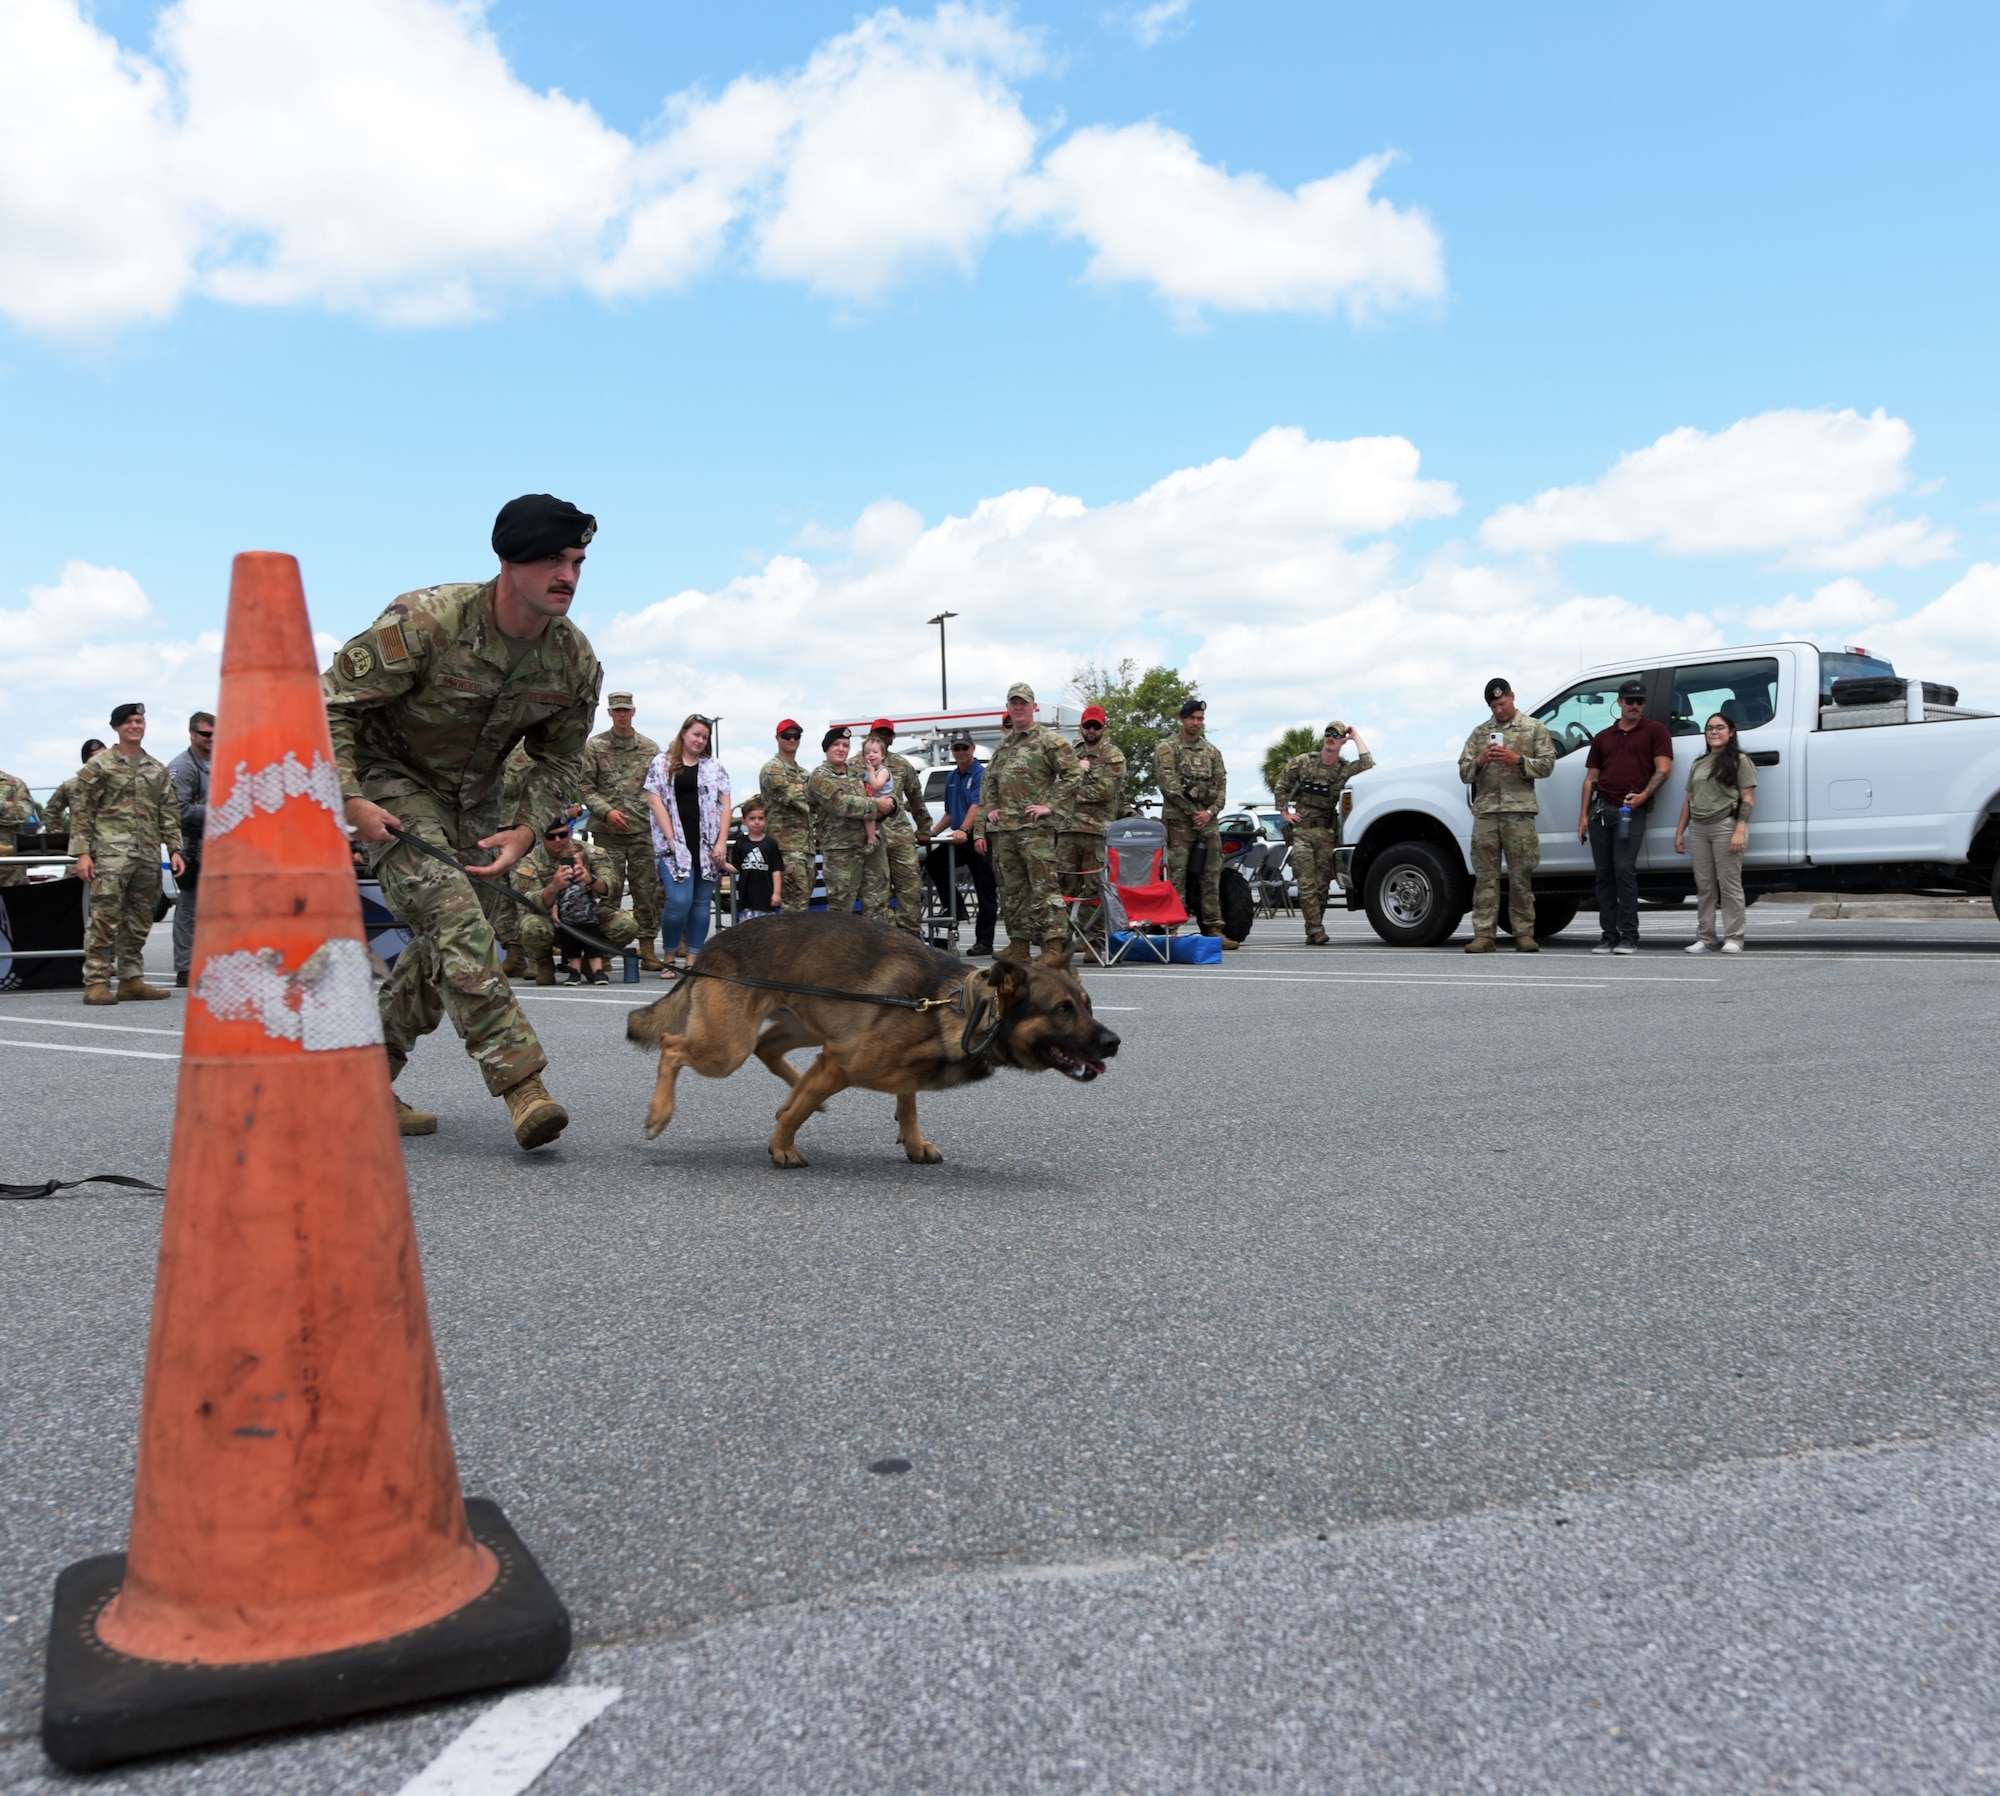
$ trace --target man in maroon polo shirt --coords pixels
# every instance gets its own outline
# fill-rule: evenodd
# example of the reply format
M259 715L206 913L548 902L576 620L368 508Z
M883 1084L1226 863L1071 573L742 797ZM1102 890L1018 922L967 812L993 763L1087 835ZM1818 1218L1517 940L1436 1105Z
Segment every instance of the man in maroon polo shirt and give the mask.
M1639 937L1636 867L1651 799L1673 771L1672 741L1666 726L1645 716L1645 682L1631 678L1619 686L1620 718L1594 738L1587 757L1578 830L1579 841L1589 840L1593 857L1601 939L1594 953L1637 953Z

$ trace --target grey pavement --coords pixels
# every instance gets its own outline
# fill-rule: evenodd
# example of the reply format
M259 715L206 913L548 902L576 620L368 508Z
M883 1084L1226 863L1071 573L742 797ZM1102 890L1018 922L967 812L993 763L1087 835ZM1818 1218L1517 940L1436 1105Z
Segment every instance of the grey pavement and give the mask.
M651 1068L620 1039L627 988L531 998L573 1126L556 1149L523 1157L452 1039L427 1043L403 1085L444 1120L407 1160L465 1485L499 1500L573 1607L580 1649L569 1676L627 1689L537 1789L1956 1789L1984 1787L2000 1761L1993 1599L2000 1281L1988 1040L2000 978L2000 923L1814 922L1802 907L1756 906L1741 960L1682 956L1692 911L1647 914L1648 953L1609 961L1562 937L1539 957L1392 952L1349 917L1317 952L1280 919L1218 969L1132 969L1089 978L1127 1048L1093 1087L1009 1076L923 1104L943 1168L903 1162L886 1098L847 1092L801 1134L812 1168L780 1175L763 1155L777 1086L755 1065L723 1084L683 1078L680 1115L656 1144L638 1130ZM64 1787L32 1745L48 1590L62 1563L123 1544L156 1219L152 1199L100 1194L0 1208L0 1785ZM173 1064L0 1047L18 1115L8 1177L164 1169ZM105 1788L394 1790L477 1710L476 1702L115 1774ZM87 1040L75 996L0 994L0 1037ZM87 1016L171 1030L181 1001Z

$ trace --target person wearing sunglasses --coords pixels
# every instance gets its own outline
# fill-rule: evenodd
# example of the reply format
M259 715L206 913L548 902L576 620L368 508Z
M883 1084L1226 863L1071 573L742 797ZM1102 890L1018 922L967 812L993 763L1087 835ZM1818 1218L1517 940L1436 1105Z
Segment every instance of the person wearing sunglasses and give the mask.
M1594 737L1587 757L1578 828L1578 842L1590 842L1601 933L1595 953L1630 954L1639 951L1637 865L1651 799L1673 772L1672 740L1666 726L1645 716L1645 681L1633 676L1619 686L1620 717Z
M1685 951L1742 953L1746 931L1746 903L1742 874L1751 811L1755 801L1756 770L1749 753L1741 749L1734 722L1719 712L1709 718L1704 730L1705 752L1693 763L1675 834L1676 853L1691 853L1698 897L1697 938ZM1718 900L1721 918L1720 939L1717 926Z
M1101 951L1106 945L1106 919L1102 900L1105 826L1120 815L1127 758L1109 733L1105 709L1094 703L1084 708L1073 748L1078 774L1077 782L1064 793L1057 809L1057 858L1063 896L1076 902L1079 924Z
M189 747L168 763L168 773L179 798L185 872L178 878L172 937L176 988L185 988L189 984L212 753L216 725L213 714L199 710L188 719Z
M776 753L760 770L758 794L765 804L766 832L783 857L785 875L781 883L781 909L789 914L809 910L814 881L815 842L812 808L808 791L809 772L799 766L797 757L803 731L796 719L784 718L776 727Z

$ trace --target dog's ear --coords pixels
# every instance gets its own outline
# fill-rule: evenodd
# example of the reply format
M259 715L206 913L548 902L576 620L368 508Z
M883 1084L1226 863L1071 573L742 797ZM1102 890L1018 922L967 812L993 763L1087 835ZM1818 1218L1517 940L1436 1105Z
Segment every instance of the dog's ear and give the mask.
M1026 996L1030 981L1029 968L1023 963L1011 960L996 960L989 976L989 986L1002 1010L1019 1002Z
M1067 971L1071 965L1072 947L1066 942L1060 950L1051 952L1045 945L1041 951L1039 965L1050 970Z

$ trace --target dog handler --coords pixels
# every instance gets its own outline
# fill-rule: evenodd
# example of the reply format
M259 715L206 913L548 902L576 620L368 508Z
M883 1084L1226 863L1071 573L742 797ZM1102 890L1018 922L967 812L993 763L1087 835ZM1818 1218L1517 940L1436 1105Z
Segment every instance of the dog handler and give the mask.
M517 1143L530 1150L556 1139L569 1119L542 1084L547 1058L501 971L491 918L502 882L538 839L533 819L561 816L577 796L602 675L591 645L567 616L596 520L560 499L540 493L511 500L499 513L491 536L500 572L485 584L446 584L405 594L336 654L322 681L346 813L396 914L415 935L378 996L392 1079L400 1074L418 1040L448 1015L492 1092L506 1100ZM469 877L388 836L393 822L473 866ZM512 805L501 801L505 763L518 742L535 763ZM398 1121L404 1135L434 1133L436 1118L397 1098Z

